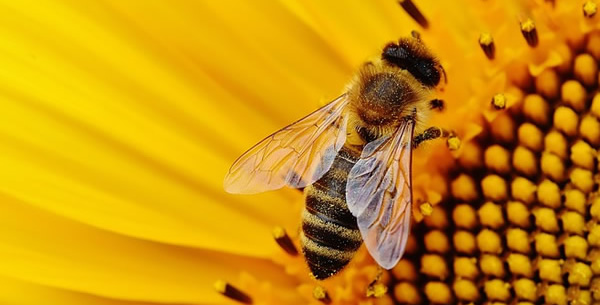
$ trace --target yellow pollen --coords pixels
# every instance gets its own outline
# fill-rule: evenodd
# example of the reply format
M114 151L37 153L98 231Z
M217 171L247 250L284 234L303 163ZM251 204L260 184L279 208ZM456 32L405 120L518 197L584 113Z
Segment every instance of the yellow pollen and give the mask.
M495 47L493 39L490 33L482 33L479 38L479 43L483 51L487 58L491 60L494 59L495 55Z
M456 136L450 136L447 140L447 145L450 150L458 150L460 147L461 142L459 138Z
M506 106L507 100L504 94L499 93L499 94L494 95L494 96L492 99L492 104L494 108L499 109L504 109Z
M535 24L532 19L528 18L523 22L521 22L520 27L521 27L521 31L529 46L533 47L537 46L538 42L538 39L537 32Z
M272 232L274 238L278 239L284 237L286 235L285 230L281 227L278 226L274 228Z
M331 302L331 300L327 292L324 288L320 286L316 286L313 290L313 297L318 300L322 302L327 304Z
M214 289L218 292L222 294L225 293L226 288L228 284L225 281L221 280L217 280L213 285Z
M583 6L583 12L584 16L590 18L594 16L597 12L597 4L592 1L586 1Z
M428 216L432 214L433 210L433 206L428 202L426 202L421 204L420 203L419 207L421 214L425 215L423 216Z
M523 31L530 32L534 30L535 30L535 25L532 19L528 18L528 19L521 23L521 30Z
M485 45L487 46L493 43L493 39L490 33L482 33L479 38L479 42L481 45Z
M366 295L368 297L372 297L379 298L386 294L388 290L386 286L384 284L380 283L375 283L377 284L371 285L367 288Z

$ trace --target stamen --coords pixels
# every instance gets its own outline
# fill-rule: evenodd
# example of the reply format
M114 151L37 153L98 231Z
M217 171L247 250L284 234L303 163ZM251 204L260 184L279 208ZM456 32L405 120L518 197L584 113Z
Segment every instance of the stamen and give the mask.
M419 208L422 215L423 214L424 216L428 216L432 214L433 210L433 206L429 202L425 202L421 204L420 204Z
M597 12L597 4L590 0L589 0L585 2L583 6L583 12L584 16L588 18L592 18Z
M411 32L411 36L416 39L420 41L421 41L421 36L419 32L415 30L412 30Z
M448 137L447 141L447 145L450 150L458 150L460 147L461 143L460 139L456 136L453 135L453 136Z
M498 110L504 109L506 107L507 101L507 100L504 94L500 93L495 95L494 96L491 102L493 107Z
M531 47L535 47L538 45L539 41L536 27L534 21L529 18L523 22L521 22L520 27L521 27L521 31L529 46Z
M493 60L495 56L495 45L492 37L491 34L487 33L482 33L479 38L479 43L483 51L488 59Z
M298 255L298 251L287 233L284 228L278 226L274 228L272 232L275 239L275 240L282 249L287 253L293 256L294 256Z
M414 19L418 24L424 28L428 28L429 25L427 20L426 19L420 11L411 0L399 0L399 3L402 8L408 13L410 17Z
M219 280L214 283L214 289L218 292L227 297L238 302L245 304L252 304L252 300L250 296L233 286L222 280Z
M313 291L313 297L318 300L325 304L330 304L331 302L331 298L330 298L328 293L327 292L324 288L320 286L316 286Z
M375 283L373 284L368 286L366 293L367 298L368 297L373 297L377 298L381 297L386 294L388 289L384 284L380 283Z

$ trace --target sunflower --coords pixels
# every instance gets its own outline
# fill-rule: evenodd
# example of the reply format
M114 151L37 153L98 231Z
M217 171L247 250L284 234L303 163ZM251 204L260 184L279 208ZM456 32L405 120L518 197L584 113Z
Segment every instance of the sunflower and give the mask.
M0 174L1 219L0 250L0 302L10 304L236 304L389 304L454 303L591 304L600 300L600 200L597 196L600 101L597 64L600 57L600 31L595 1L511 1L489 0L437 1L266 1L90 1L59 1L4 1L0 6L1 69ZM377 267L363 248L339 275L320 283L311 278L297 247L302 194L289 189L252 196L225 195L221 180L235 157L266 135L336 97L358 67L388 42L410 34L415 29L444 65L449 82L437 95L446 102L446 109L431 119L431 124L454 130L461 142L437 141L413 152L413 232L404 258L374 286Z

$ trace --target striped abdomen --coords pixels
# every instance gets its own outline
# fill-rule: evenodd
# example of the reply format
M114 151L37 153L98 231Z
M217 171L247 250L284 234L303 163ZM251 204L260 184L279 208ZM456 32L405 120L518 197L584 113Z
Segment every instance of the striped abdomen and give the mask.
M302 217L302 231L300 238L303 252L310 269L315 278L320 280L332 276L348 264L362 243L362 238L358 229L356 219L347 208L345 192L348 174L359 157L359 153L343 146L336 157L329 171L320 179L311 185L305 188L306 204Z

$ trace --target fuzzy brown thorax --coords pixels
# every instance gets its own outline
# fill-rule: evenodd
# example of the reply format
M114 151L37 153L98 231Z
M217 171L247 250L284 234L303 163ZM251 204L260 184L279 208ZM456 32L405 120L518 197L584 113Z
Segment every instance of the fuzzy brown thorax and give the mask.
M353 123L355 130L365 130L374 137L393 131L406 117L411 116L418 122L424 121L430 111L427 103L431 90L420 83L407 71L387 64L381 61L367 63L363 66L348 89L349 98L355 110L355 119Z

